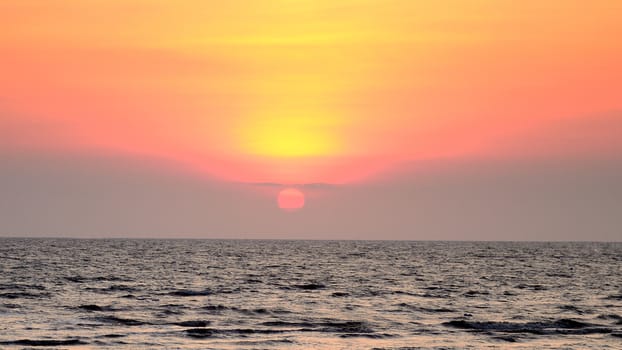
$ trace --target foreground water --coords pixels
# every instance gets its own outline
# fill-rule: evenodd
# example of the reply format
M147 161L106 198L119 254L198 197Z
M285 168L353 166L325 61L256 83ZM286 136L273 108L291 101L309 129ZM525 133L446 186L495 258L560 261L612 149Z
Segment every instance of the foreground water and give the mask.
M575 348L622 349L622 243L517 243L461 242L147 240L0 239L0 347L120 348L283 349L305 348L320 349Z

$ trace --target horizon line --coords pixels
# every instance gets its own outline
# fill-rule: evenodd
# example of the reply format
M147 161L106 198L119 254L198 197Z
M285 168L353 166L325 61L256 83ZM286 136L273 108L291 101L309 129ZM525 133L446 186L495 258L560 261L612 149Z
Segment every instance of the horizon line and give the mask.
M334 239L302 238L238 238L198 237L149 237L117 236L105 237L107 236L87 237L61 236L6 236L0 234L0 239L64 239L68 240L72 239L77 240L203 240L224 241L228 240L235 241L312 241L341 242L345 241L362 242L438 242L471 243L567 243L622 243L622 240L617 241L595 240L484 240L436 239L354 239L350 238Z

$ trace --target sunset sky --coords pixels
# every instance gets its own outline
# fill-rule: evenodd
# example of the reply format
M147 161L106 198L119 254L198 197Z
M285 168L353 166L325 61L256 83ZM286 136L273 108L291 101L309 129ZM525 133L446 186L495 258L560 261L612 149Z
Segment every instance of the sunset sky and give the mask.
M22 0L0 2L0 235L310 238L489 239L622 239L622 19L622 2L616 0L564 1L273 0L185 1L135 0ZM294 212L278 210L276 194L289 186L305 193L305 207Z

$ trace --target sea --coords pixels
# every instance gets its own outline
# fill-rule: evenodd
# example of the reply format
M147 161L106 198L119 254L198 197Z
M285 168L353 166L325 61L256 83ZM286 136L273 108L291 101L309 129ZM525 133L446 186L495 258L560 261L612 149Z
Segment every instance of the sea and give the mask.
M318 349L622 349L622 243L554 242L330 241L243 240L54 239L27 238L0 238L0 348L109 349Z

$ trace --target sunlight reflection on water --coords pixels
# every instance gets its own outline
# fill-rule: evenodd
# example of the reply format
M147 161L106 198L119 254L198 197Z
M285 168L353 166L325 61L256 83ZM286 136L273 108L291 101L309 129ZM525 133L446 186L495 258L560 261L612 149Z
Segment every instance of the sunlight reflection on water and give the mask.
M178 348L225 349L278 348L349 349L532 348L614 348L621 345L622 323L622 243L564 243L309 241L165 240L0 239L0 344L5 347L58 346L74 349L107 348Z

